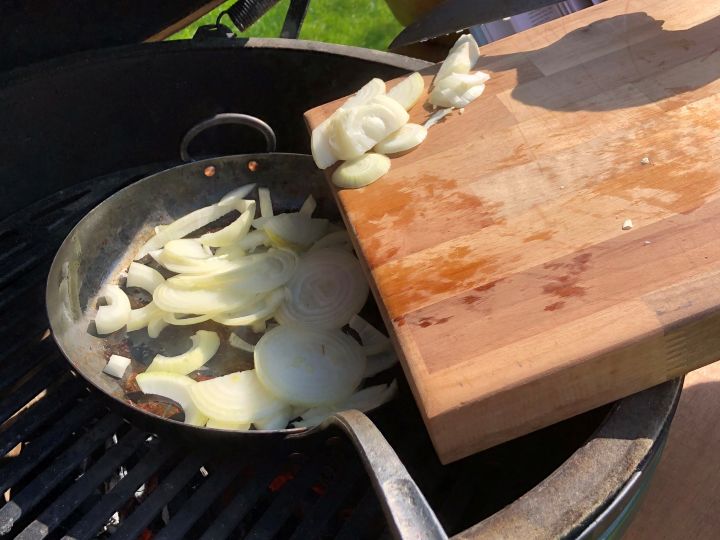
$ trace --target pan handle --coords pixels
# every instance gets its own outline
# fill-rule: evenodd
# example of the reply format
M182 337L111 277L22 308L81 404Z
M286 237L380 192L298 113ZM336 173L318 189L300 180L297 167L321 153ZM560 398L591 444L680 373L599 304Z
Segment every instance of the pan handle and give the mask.
M370 476L388 521L396 538L409 539L446 540L448 537L422 493L392 448L377 428L364 413L354 410L337 413L326 420L322 426L335 425L347 434L355 447L359 452L366 470Z
M180 144L180 155L182 160L186 162L193 161L188 152L189 145L196 136L203 131L211 127L228 124L238 124L252 127L261 132L265 139L266 143L266 153L274 152L276 147L276 137L274 131L267 123L260 119L250 115L235 113L221 113L202 121L201 121L188 130L184 136Z

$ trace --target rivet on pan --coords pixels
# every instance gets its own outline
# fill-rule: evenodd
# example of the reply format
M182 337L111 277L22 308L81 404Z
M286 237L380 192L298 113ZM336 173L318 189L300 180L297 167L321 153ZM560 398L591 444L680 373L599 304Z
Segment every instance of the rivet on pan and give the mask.
M248 162L247 167L250 172L254 172L257 170L258 166L258 162L254 160L252 160Z
M216 168L214 166L210 165L205 168L203 172L205 177L210 177L214 176L216 172Z

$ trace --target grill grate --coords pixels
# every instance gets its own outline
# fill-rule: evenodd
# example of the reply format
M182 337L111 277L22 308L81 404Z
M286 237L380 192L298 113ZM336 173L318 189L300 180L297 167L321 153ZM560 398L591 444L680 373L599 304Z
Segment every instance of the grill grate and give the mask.
M273 453L226 454L222 449L189 449L175 439L152 436L133 427L106 408L107 401L70 374L47 330L44 301L44 284L54 252L74 224L96 204L120 188L169 165L159 164L117 173L66 189L0 222L0 306L6 315L0 322L0 491L0 537L81 539L98 537L175 539L180 538L390 538L378 500L348 439L331 433L324 438L299 441L297 448L276 448ZM605 414L604 408L444 467L437 460L407 387L401 385L399 399L373 417L425 494L449 534L459 532L499 510L551 473L584 441Z

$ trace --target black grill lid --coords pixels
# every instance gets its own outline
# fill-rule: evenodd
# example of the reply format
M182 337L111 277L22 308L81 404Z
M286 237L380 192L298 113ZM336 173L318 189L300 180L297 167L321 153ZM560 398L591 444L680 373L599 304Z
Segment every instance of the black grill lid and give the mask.
M222 0L174 0L170 1L124 0L105 0L100 2L87 0L2 0L0 7L0 71L75 52L141 42L197 12L196 17L220 4Z

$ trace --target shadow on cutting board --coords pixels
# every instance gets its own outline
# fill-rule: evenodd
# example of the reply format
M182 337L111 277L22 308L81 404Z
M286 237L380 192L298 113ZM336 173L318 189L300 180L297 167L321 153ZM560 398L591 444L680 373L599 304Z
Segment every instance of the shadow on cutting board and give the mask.
M664 21L655 19L644 12L636 12L596 21L582 28L570 32L554 43L539 49L503 55L481 56L476 67L494 72L517 69L518 81L511 94L514 99L528 105L559 111L605 111L639 106L659 101L698 89L720 78L720 16L686 30L671 31L663 29Z

